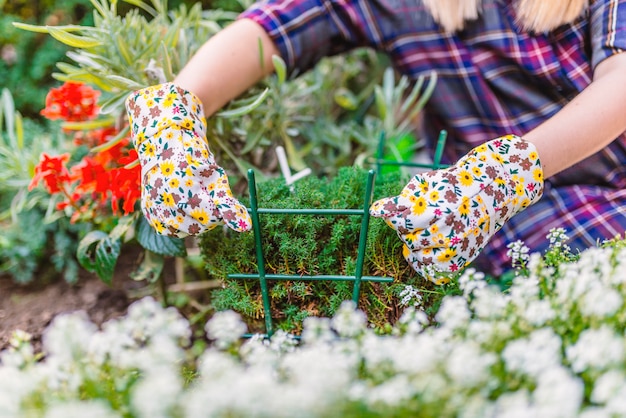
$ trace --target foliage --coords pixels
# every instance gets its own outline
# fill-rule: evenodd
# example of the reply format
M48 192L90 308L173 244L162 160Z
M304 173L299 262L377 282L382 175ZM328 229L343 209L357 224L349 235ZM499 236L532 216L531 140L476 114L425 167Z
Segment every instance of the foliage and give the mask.
M300 343L280 330L270 340L254 337L245 341L240 338L248 329L233 311L217 312L204 328L212 344L198 355L191 354L189 324L171 308L164 309L152 299L142 299L131 306L127 316L107 322L100 331L80 313L56 317L43 336L43 354L34 352L27 333L16 332L9 348L0 354L0 415L60 416L269 417L377 417L381 416L494 417L524 416L555 417L622 416L626 415L626 354L624 336L626 328L626 240L618 238L573 256L561 240L552 242L550 257L529 253L525 267L513 280L507 293L487 283L482 274L470 269L458 280L463 294L447 296L431 321L421 309L409 308L386 334L377 334L367 324L367 317L351 303L343 303L332 318L306 318Z
M404 77L395 84L393 73L389 70L383 81L383 72L388 61L368 50L358 50L351 54L325 60L313 70L288 81L284 63L276 58L277 75L252 88L209 121L208 138L219 160L235 180L249 168L256 167L258 172L274 172L277 166L273 148L277 144L284 145L293 168L299 169L306 165L312 166L319 173L331 173L339 167L362 161L374 152L381 130L386 129L393 148L395 138L401 138L429 96L437 80L433 75L425 89L423 77L414 86ZM94 26L69 25L54 27L44 27L15 23L18 28L48 34L73 48L67 55L75 64L60 63L54 77L63 81L76 81L92 84L103 92L100 103L102 115L116 115L122 111L122 103L131 91L160 81L171 80L203 42L233 20L237 13L215 9L201 10L200 3L188 8L184 4L169 13L165 1L155 0L148 4L141 1L128 1L138 7L121 16L117 14L117 3L104 0L91 0L95 9Z
M11 22L19 21L37 24L61 25L74 23L91 24L92 20L91 15L88 11L89 0L40 1L25 0L23 1L0 2L0 46L1 53L0 66L0 79L2 79L2 87L9 89L14 95L17 107L28 119L39 120L38 114L47 91L56 83L51 76L57 62L67 60L65 56L68 48L51 38L35 33L26 33L14 27Z
M122 244L136 238L148 252L136 278L153 280L158 277L163 266L163 256L186 254L182 241L155 235L133 210L139 193L138 163L127 137L128 128L119 122L124 100L132 90L173 78L203 42L235 18L235 13L216 9L202 10L199 3L189 7L182 4L176 9L168 10L165 0L125 2L135 7L121 15L116 1L92 0L94 25L43 26L15 23L15 27L37 33L45 33L72 48L67 54L74 64L59 62L54 77L66 83L60 88L51 90L43 114L48 117L59 117L66 121L62 126L66 132L72 133L79 146L69 155L45 155L35 175L35 182L42 180L50 192L65 196L59 208L67 213L73 221L88 220L99 230L90 233L79 249L79 259L84 267L99 274L109 282ZM335 173L339 166L363 163L374 152L381 131L386 127L392 139L403 136L409 121L414 118L432 90L435 80L433 76L422 94L424 78L412 87L406 78L401 78L396 86L393 71L387 70L382 85L376 84L383 72L383 61L370 51L361 50L339 61L322 63L317 69L293 80L288 80L285 65L278 57L273 58L277 74L255 86L208 121L208 138L220 162L229 172L232 183L237 183L237 172L244 173L252 167L260 174L274 175L277 168L274 152L276 145L284 145L293 169L310 165L319 173ZM79 108L76 117L62 109L64 95L75 105L77 96L90 102L88 108ZM98 96L98 116L95 120L93 101Z
M352 215L331 216L280 214L261 215L262 246L267 274L315 275L354 275L361 224L361 217ZM453 291L453 285L437 289L416 276L402 258L402 244L394 232L382 221L372 218L369 228L364 275L394 277L395 284L364 282L361 304L373 326L381 327L395 320L401 312L399 295L406 285L413 284L434 297L426 301L427 306L433 305L447 292ZM217 310L233 309L241 313L251 325L256 328L255 319L264 317L258 283L252 280L243 282L227 278L230 273L257 273L254 234L236 234L223 230L214 230L201 235L200 246L210 276L224 281L224 288L213 292L211 302ZM258 184L258 205L263 208L284 209L296 208L315 209L363 209L367 174L363 168L345 167L340 169L337 175L330 178L308 177L299 181L291 188L280 178ZM278 322L278 326L288 331L299 332L303 319L307 316L332 316L342 302L352 296L352 283L343 281L304 282L278 281L270 285L272 315ZM404 182L398 173L378 178L373 195L379 197L397 194L397 188Z
M3 89L0 110L0 226L3 231L0 241L0 273L7 274L18 282L25 283L34 280L35 276L45 277L53 273L59 273L69 282L75 282L78 276L78 265L73 255L76 250L78 238L85 230L85 225L73 225L53 211L58 200L41 190L28 191L28 187L41 152L62 152L68 149L60 135L45 133L44 128L29 119L24 119L15 108L12 95L7 89Z

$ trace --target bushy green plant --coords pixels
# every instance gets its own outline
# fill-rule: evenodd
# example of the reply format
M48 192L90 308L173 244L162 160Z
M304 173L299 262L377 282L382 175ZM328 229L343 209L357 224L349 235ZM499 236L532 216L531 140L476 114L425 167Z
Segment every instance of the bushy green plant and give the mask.
M326 215L261 214L262 248L268 274L312 275L354 275L362 217L355 215ZM417 276L405 262L402 253L402 243L392 229L379 219L372 219L369 228L364 275L377 276L389 276L395 279L394 284L363 282L361 304L373 326L382 327L395 320L403 308L400 294L406 285L414 285L428 294L441 297L452 289L453 285L437 289ZM217 310L234 309L242 314L256 328L255 320L264 316L258 283L254 280L244 281L228 279L230 273L257 273L254 237L253 233L237 234L219 229L203 234L200 240L200 247L210 275L224 281L224 288L212 292L212 303ZM328 178L308 177L299 181L291 189L282 178L258 184L258 207L280 209L363 209L367 174L366 170L356 167L340 168L337 175ZM344 300L352 297L352 283L347 281L314 281L310 282L276 281L270 287L272 317L276 319L280 328L295 332L300 331L302 320L307 316L331 316ZM403 183L402 177L397 173L381 177L375 182L374 198L396 194ZM425 306L435 305L438 297L426 298Z

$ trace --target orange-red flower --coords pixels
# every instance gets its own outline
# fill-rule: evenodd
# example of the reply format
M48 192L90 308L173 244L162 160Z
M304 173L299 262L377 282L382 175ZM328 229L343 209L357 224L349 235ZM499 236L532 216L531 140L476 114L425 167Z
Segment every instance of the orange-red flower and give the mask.
M69 121L84 121L92 119L97 116L99 110L97 102L100 92L84 84L75 82L67 82L58 88L51 89L46 98L46 107L40 112L43 116L51 120L58 119Z
M137 163L132 169L124 167L138 160L137 153L130 144L130 138L125 138L108 149L86 155L69 169L70 153L54 157L44 153L40 162L35 169L35 175L30 185L31 190L42 181L50 194L61 194L64 199L56 206L60 211L72 207L71 220L90 219L97 215L120 215L120 210L125 214L132 213L141 194L141 169ZM62 119L66 121L83 121L95 118L99 109L95 104L100 93L85 84L69 82L56 89L52 89L46 99L46 108L40 113L50 119ZM74 143L79 146L86 146L90 148L103 144L119 133L114 127L74 133Z
M29 190L31 190L39 184L43 180L45 187L50 194L61 192L64 184L70 181L70 174L66 166L70 158L70 154L66 153L58 156L50 156L46 153L43 152L39 163L35 168L35 172L30 184L29 185Z

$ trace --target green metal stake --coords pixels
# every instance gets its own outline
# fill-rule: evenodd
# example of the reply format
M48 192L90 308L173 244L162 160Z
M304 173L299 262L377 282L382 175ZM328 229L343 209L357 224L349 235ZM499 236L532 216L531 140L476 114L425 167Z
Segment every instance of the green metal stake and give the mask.
M435 151L433 163L418 163L407 161L397 161L389 159L384 159L385 133L381 133L380 139L378 145L376 156L374 160L376 166L376 170L379 174L383 166L392 166L411 167L429 169L438 169L447 167L447 165L441 163L444 148L447 137L447 131L441 129L438 139ZM372 157L367 161L372 162Z
M375 174L375 170L369 170L364 199L363 214L361 225L357 257L355 276L353 288L353 294L352 298L355 303L358 304L360 293L361 282L365 257L368 230L369 228L369 222L370 218L369 209L372 199Z
M447 130L441 130L438 139L433 160L433 169L437 169L445 167L445 166L441 164L441 161L445 144L447 137Z
M273 327L271 315L271 309L268 290L262 245L260 224L259 220L258 203L254 171L250 168L248 171L249 190L250 196L250 209L255 239L255 246L262 297L263 308L264 306L266 331L268 338L273 334Z

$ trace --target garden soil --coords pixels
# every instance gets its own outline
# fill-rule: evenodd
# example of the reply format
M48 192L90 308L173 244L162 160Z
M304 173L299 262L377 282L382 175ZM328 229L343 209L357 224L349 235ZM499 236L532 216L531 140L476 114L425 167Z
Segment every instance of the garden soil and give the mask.
M36 351L40 351L42 333L57 314L84 310L95 324L100 325L108 320L124 315L134 299L130 296L141 284L133 281L128 275L138 266L139 253L135 251L128 251L120 258L116 266L115 275L111 285L105 284L94 274L81 270L77 284L70 285L60 277L53 278L46 283L37 282L24 285L16 284L8 277L0 277L0 351L7 347L13 331L18 329L31 333Z

